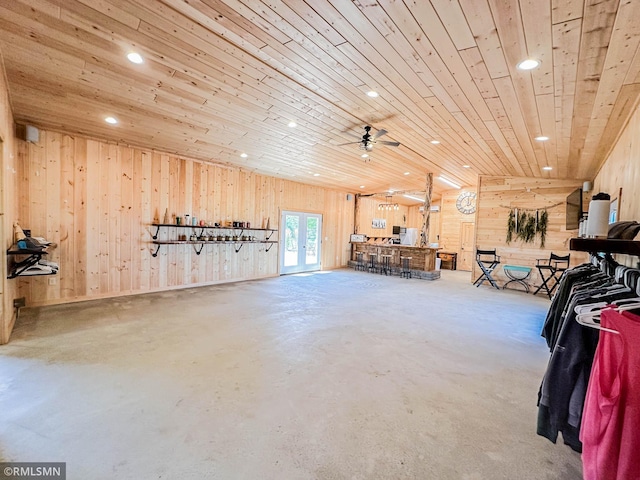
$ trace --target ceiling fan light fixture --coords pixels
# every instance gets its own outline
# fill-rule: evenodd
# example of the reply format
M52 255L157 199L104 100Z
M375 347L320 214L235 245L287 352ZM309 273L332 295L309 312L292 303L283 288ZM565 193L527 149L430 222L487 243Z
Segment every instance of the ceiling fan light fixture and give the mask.
M450 180L446 178L441 175L440 175L436 178L442 182L456 189L461 189L461 186L451 180Z
M369 154L365 153L364 153L360 156L363 158L368 158L369 156Z
M540 61L537 60L532 58L529 58L524 60L517 64L517 68L521 70L531 70L536 68L540 65Z

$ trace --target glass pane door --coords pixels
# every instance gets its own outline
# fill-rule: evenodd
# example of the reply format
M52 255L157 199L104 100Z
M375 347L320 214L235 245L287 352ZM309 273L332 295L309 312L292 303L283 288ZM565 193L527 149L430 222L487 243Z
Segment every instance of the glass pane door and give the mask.
M283 211L281 222L282 227L281 241L282 245L281 274L295 273L319 270L321 266L321 235L322 216L318 214L312 214L300 212Z

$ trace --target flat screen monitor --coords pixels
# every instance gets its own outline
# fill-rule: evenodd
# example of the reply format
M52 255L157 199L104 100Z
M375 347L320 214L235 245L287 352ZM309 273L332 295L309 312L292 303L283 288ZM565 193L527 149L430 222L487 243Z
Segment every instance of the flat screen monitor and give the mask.
M569 195L566 200L566 230L574 230L579 229L579 223L583 213L582 196L582 189L578 188Z

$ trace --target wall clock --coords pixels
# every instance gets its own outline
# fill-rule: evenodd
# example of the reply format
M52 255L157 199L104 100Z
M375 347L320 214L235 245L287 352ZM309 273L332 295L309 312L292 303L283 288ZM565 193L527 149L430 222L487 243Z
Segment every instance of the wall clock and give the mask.
M458 197L456 203L457 208L461 213L466 214L473 214L476 210L476 192L462 192Z

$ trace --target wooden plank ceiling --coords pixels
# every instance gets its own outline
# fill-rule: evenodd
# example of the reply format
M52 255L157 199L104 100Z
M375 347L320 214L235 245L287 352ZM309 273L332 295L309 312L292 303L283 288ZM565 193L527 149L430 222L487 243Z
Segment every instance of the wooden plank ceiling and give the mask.
M444 176L462 185L476 185L478 174L591 179L611 147L640 95L639 0L337 0L12 0L0 2L0 48L4 58L15 121L157 149L302 182L368 193L395 190L414 191L424 189L425 171ZM380 140L400 141L401 147L375 145L367 162L357 145L339 146L362 137L364 125L390 132ZM516 64L527 57L539 59L541 66L531 71L518 70ZM127 61L126 53L138 51L145 60L140 66ZM114 127L103 122L107 115L120 121ZM451 187L435 181L435 194ZM376 99L366 95L371 89L380 94ZM550 137L545 143L533 139L542 135Z

